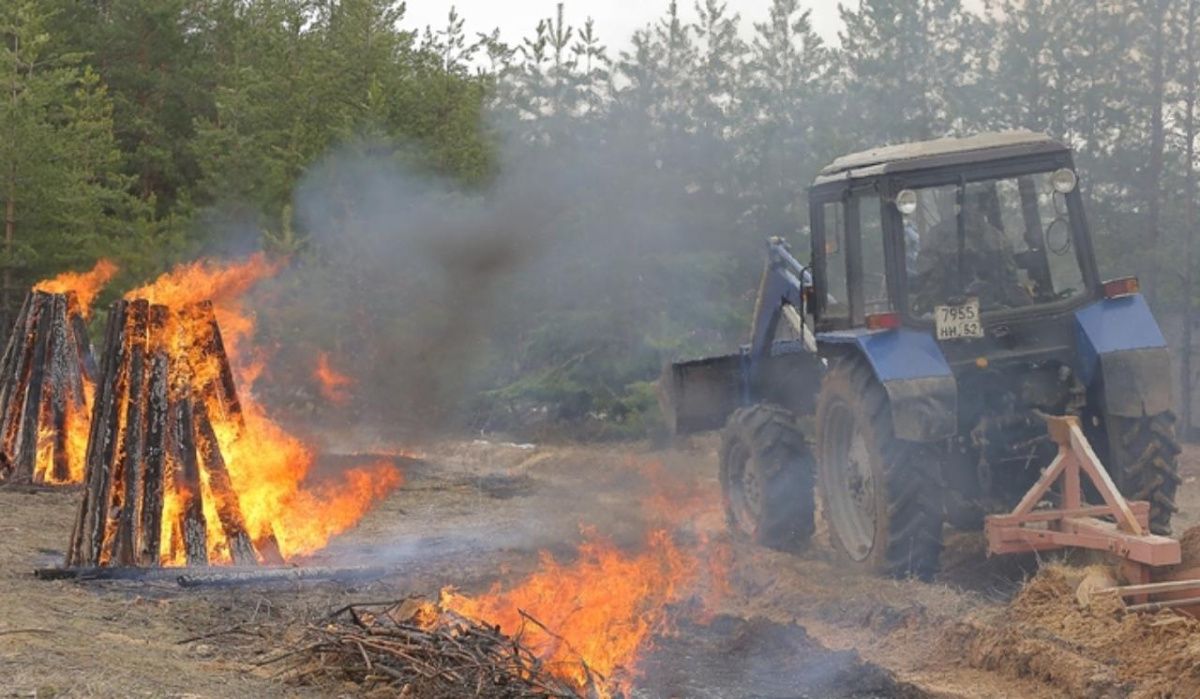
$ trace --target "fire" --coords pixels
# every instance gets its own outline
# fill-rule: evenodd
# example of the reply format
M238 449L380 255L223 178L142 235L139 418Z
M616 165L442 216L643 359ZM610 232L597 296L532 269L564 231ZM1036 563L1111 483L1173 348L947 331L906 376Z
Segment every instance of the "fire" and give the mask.
M208 415L249 535L261 552L263 543L275 547L285 559L318 550L333 536L355 525L373 503L403 483L402 473L391 460L346 471L339 482L307 483L316 456L308 444L273 421L252 395L253 380L262 368L262 356L251 347L256 318L244 306L244 295L259 282L276 274L283 265L258 253L240 262L225 265L206 260L181 266L144 287L129 292L125 297L170 306L174 325L167 332L169 353L190 369L192 385L217 387L197 395ZM210 564L231 561L230 545L217 512L219 497L213 497L212 472L202 463L200 481L205 509L207 554ZM163 565L183 564L185 556L179 543L182 535L172 525L187 500L186 494L167 492L164 497L164 512L160 551ZM224 375L215 355L201 350L222 343L235 373L241 378L237 410L228 405L233 379ZM220 335L206 314L187 310L210 300Z
M335 405L341 406L346 404L351 397L348 388L356 383L353 379L337 371L331 367L328 352L319 352L317 362L312 375L316 380L322 396Z
M259 367L253 356L243 356L240 346L252 337L255 327L253 315L245 309L243 300L246 293L263 280L274 276L282 269L284 262L269 260L264 253L257 253L240 262L222 264L208 259L182 265L163 275L150 284L130 291L125 296L126 300L143 299L152 304L161 304L177 309L206 301L211 301L227 352L238 366L240 379L246 384L248 376L239 370Z
M442 608L499 626L506 635L518 635L559 677L570 682L585 696L628 695L641 655L651 648L653 636L671 632L673 617L684 612L704 622L731 591L729 579L733 551L719 532L724 530L719 507L719 490L716 483L675 475L663 462L630 457L623 464L641 496L641 516L649 533L640 552L627 553L588 528L574 563L564 564L547 552L540 552L538 570L513 586L494 585L487 594L473 597L445 588L439 602ZM593 681L588 670L606 681Z
M67 272L48 280L41 281L34 286L34 290L57 294L65 294L72 291L76 293L84 319L90 318L91 308L100 291L118 272L118 266L108 259L100 259L90 271L82 273Z
M611 542L591 533L580 547L577 562L565 566L548 553L542 551L539 570L514 587L504 590L498 584L485 596L467 597L448 589L442 592L441 606L460 614L498 625L505 634L517 636L561 677L574 683L583 693L595 689L588 670L605 678L611 687L626 689L636 671L639 653L646 648L652 634L669 628L669 607L692 596L700 569L698 557L679 548L664 529L650 532L643 552L626 555Z

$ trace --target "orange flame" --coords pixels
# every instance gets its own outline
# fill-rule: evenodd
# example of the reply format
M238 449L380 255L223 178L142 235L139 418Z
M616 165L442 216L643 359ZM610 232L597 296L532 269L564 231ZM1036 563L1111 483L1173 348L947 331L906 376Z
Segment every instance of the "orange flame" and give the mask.
M539 570L507 589L497 584L485 595L470 597L446 588L438 602L443 608L499 626L507 634L520 637L560 678L572 682L583 695L615 696L629 693L642 654L652 646L652 637L671 631L672 616L684 610L704 621L712 616L722 599L730 593L729 572L732 565L732 551L723 537L717 484L676 475L661 462L630 458L623 464L642 484L641 515L649 531L643 551L629 555L588 529L574 564L565 565L546 552L541 552ZM689 531L678 540L693 542L685 547L670 536L669 530ZM588 670L608 680L593 685ZM682 605L684 601L697 601L699 605Z
M319 352L317 362L312 374L316 380L322 396L335 405L342 406L346 404L351 397L348 388L356 383L353 379L337 371L331 367L328 352Z
M698 558L680 550L664 530L651 532L644 551L633 555L624 554L610 542L591 533L580 547L578 560L570 566L561 564L549 553L541 552L540 570L507 591L496 585L486 596L466 597L450 589L443 590L441 606L461 614L499 625L504 634L521 635L522 641L562 678L572 682L583 692L605 689L593 686L587 669L605 678L611 686L625 690L636 671L639 653L646 648L650 635L668 625L668 606L689 597L698 572ZM536 620L534 624L522 612Z
M402 473L391 460L346 471L338 483L307 483L315 458L312 448L272 420L262 406L254 400L251 389L262 364L261 355L250 347L256 319L244 306L244 295L257 283L276 274L283 266L260 253L240 262L222 265L208 260L184 265L126 296L168 306L177 312L201 301L211 301L226 352L234 370L242 380L239 390L241 416L231 415L218 391L203 397L248 534L257 543L273 536L284 559L311 552L323 547L331 537L355 525L373 503L403 483ZM170 329L170 353L185 358L192 369L194 386L220 380L220 367L213 355L202 355L195 338L212 337L204 316L173 313L179 327ZM183 493L167 493L165 499L160 556L164 565L183 564L184 554L172 525L187 499ZM203 492L209 563L230 562L230 545L216 511L216 498ZM201 464L201 491L210 491L210 476Z
M100 259L90 271L82 273L67 272L51 279L39 282L34 286L34 290L57 294L63 294L73 291L76 295L85 319L90 318L92 306L101 289L113 278L118 271L117 265L107 259Z

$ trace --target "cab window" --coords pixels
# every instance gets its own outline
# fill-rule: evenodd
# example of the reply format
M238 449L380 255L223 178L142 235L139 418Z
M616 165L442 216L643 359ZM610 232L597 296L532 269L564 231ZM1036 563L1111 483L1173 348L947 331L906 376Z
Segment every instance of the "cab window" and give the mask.
M831 202L823 205L824 223L824 259L826 290L823 318L849 318L849 310L847 289L846 240L846 217L843 202Z
M882 223L880 198L873 194L859 197L858 204L862 257L864 314L884 313L892 310L888 294L883 227Z

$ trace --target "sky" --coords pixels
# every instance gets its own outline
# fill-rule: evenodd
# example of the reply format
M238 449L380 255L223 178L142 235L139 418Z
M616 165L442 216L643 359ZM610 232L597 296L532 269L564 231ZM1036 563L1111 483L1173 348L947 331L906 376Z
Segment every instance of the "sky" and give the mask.
M466 30L471 35L498 27L504 40L513 43L533 34L539 19L553 17L559 0L407 0L406 27L444 26L452 4L466 21ZM581 26L590 15L595 21L597 35L613 57L626 46L633 32L665 14L670 0L564 0L564 16L568 24ZM835 42L840 25L837 0L801 0L801 6L812 10L812 21L817 32L828 41ZM769 0L727 0L728 9L742 15L742 32L752 32L752 23L766 20ZM693 0L680 0L679 5L685 19L695 18ZM843 0L856 5L858 0Z

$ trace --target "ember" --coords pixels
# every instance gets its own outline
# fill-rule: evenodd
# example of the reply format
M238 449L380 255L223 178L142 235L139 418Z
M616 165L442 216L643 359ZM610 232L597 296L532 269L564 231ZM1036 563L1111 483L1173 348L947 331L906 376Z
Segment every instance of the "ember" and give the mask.
M33 291L26 298L0 363L0 478L15 482L61 484L83 480L84 458L94 380L95 366L84 320L87 309L73 289L61 293Z

